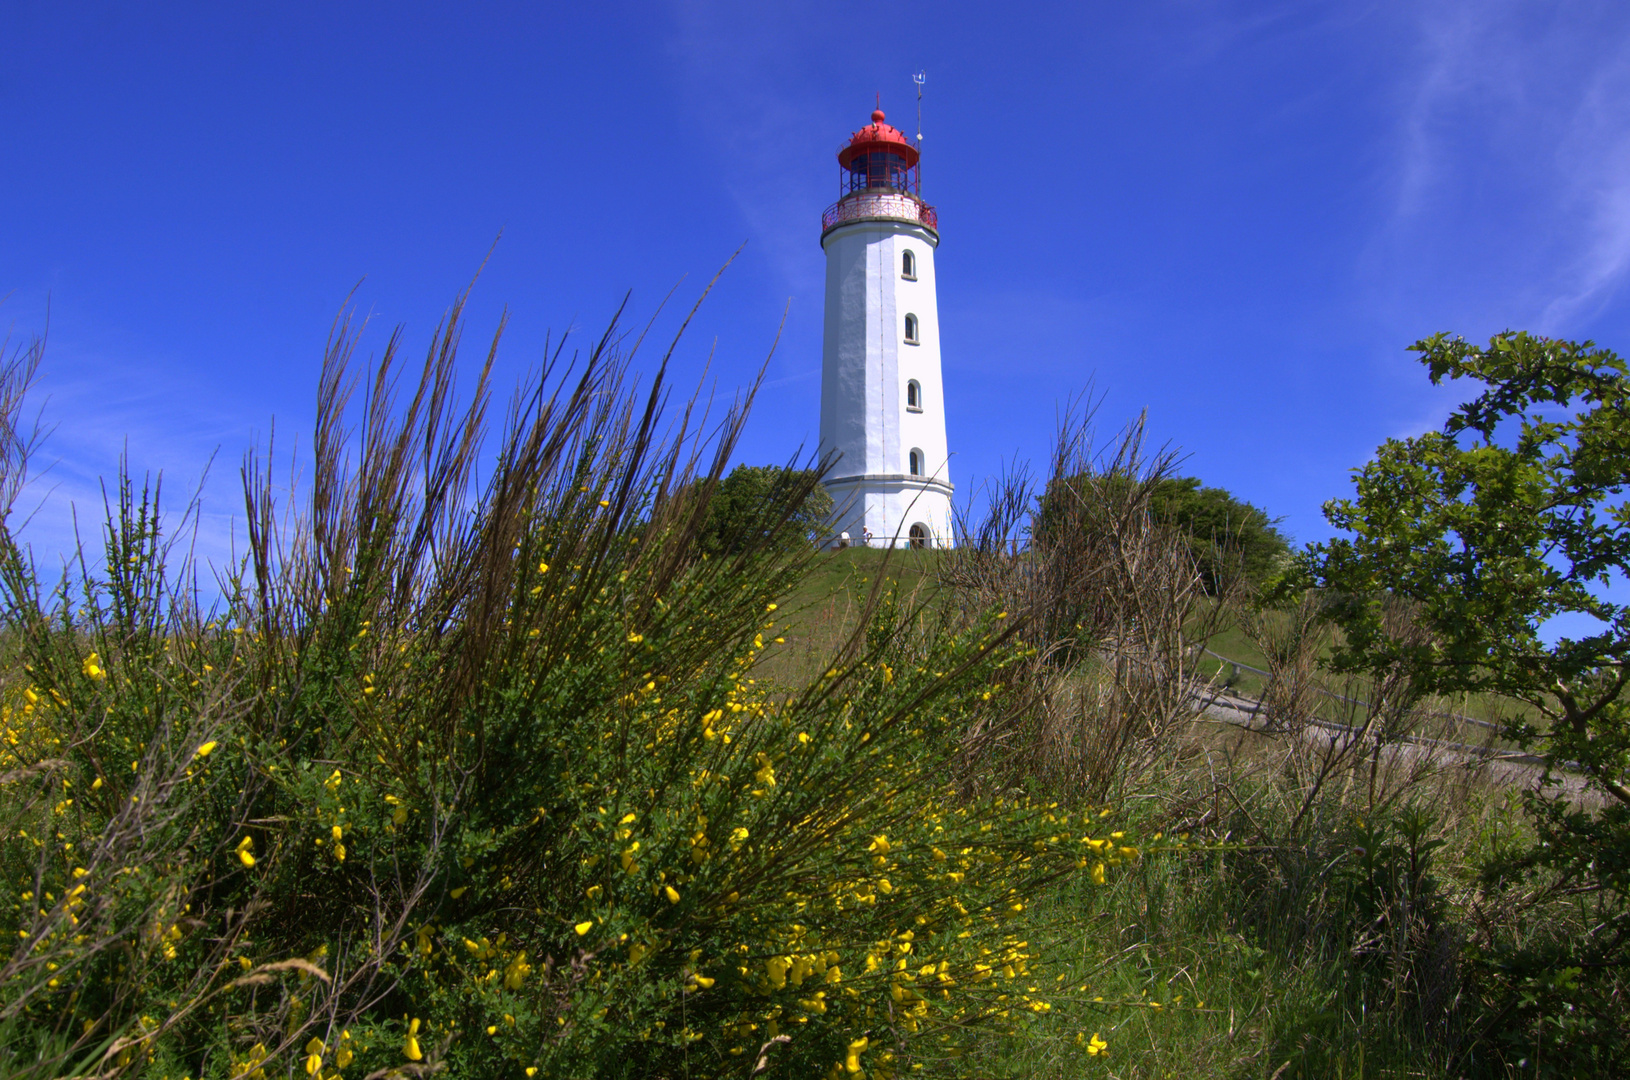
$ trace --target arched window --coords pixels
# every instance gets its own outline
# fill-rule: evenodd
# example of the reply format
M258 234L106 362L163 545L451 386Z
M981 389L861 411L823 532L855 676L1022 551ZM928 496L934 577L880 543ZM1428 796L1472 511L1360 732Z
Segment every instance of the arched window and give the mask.
M920 385L915 379L907 382L906 393L906 406L909 411L922 412L922 395Z
M915 523L910 526L908 534L910 547L914 549L922 549L930 546L930 535L926 527L920 523Z
M923 472L923 456L921 451L917 449L912 449L909 454L908 460L909 466L909 473L913 476L920 476Z
M904 321L904 336L907 343L915 344L919 343L919 337L918 318L913 314L906 314Z
M917 276L916 269L916 259L913 251L907 249L902 252L902 278L908 280L916 280Z

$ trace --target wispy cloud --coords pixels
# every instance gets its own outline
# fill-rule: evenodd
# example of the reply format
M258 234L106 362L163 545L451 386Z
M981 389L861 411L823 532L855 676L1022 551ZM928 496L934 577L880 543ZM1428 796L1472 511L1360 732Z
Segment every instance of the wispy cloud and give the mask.
M1465 312L1564 335L1602 308L1623 284L1630 267L1630 109L1630 20L1621 4L1573 4L1562 7L1496 0L1481 3L1439 2L1415 9L1416 52L1402 70L1393 213L1387 245L1394 271L1407 262L1428 263L1435 272L1453 274L1479 263L1478 311ZM1454 225L1461 235L1447 236L1445 223ZM1506 264L1491 281L1490 265Z
M254 436L215 398L177 393L176 381L127 358L100 357L95 363L76 362L77 348L51 345L34 400L49 433L30 465L30 479L14 509L18 522L26 522L19 538L32 549L43 570L71 558L81 545L90 564L100 563L107 508L117 506L119 474L122 466L137 485L162 482L165 532L173 536L185 530L185 543L202 565L224 570L242 550L237 464ZM118 377L94 382L65 372L80 370L119 371ZM193 517L186 513L196 499Z
M1584 240L1569 269L1572 287L1555 297L1545 310L1541 327L1563 326L1602 307L1623 281L1630 266L1630 109L1630 40L1593 75L1559 147L1559 168L1568 181L1569 203L1586 227Z
M820 262L809 254L815 222L810 208L822 206L821 176L789 167L789 163L816 161L838 144L831 117L822 109L828 93L811 92L818 81L810 70L811 51L802 46L819 26L818 12L796 4L765 6L734 0L725 3L677 5L673 10L675 29L669 47L680 94L700 136L715 145L721 181L772 266L796 291L818 291Z

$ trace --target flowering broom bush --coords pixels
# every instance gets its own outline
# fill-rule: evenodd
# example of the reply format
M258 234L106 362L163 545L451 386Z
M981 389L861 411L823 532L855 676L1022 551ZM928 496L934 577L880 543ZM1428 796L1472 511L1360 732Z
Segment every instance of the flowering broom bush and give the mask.
M250 555L210 614L177 587L195 573L159 533L158 495L124 481L109 516L103 565L48 591L8 533L0 551L12 663L4 682L0 931L12 944L0 970L0 1048L8 1073L217 1077L420 1075L491 1076L954 1076L972 1040L1015 1031L1050 1006L1020 931L1026 896L1042 881L1137 856L1094 822L1013 795L975 796L957 773L971 742L1002 729L1004 672L1023 654L1012 634L1024 613L991 612L955 623L882 604L810 686L772 688L756 680L755 661L777 646L778 606L811 556L771 543L709 558L697 540L751 395L700 451L684 422L662 430L663 376L642 402L626 389L609 332L568 387L547 393L549 371L514 398L489 477L478 481L491 360L462 412L450 400L460 312L454 308L406 405L393 395L396 340L373 371L357 432L348 432L352 334L339 327L323 370L311 480L297 511L279 504L259 458L244 467ZM773 523L798 513L817 474L756 509Z

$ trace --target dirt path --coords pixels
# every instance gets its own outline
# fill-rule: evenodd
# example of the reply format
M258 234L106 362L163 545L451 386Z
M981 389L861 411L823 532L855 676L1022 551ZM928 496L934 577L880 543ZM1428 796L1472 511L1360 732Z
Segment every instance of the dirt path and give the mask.
M1411 770L1429 769L1446 770L1460 768L1478 772L1490 782L1526 788L1538 786L1544 774L1544 760L1535 755L1486 746L1415 736L1406 736L1381 748L1382 763ZM1282 729L1276 732L1263 713L1261 701L1233 694L1212 692L1197 697L1202 717L1265 734L1293 735L1291 731ZM1361 733L1357 727L1314 718L1296 734L1318 749L1341 750ZM1589 790L1584 776L1570 769L1544 787L1547 792L1563 793L1571 800L1594 803L1600 796Z

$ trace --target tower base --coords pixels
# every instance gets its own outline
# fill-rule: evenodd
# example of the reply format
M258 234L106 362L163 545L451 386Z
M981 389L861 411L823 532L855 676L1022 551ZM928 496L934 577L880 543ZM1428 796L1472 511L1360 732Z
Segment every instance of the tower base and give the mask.
M843 546L945 548L954 546L951 500L953 489L949 483L920 476L897 474L874 474L858 476L828 478L823 484L833 500L828 547Z

